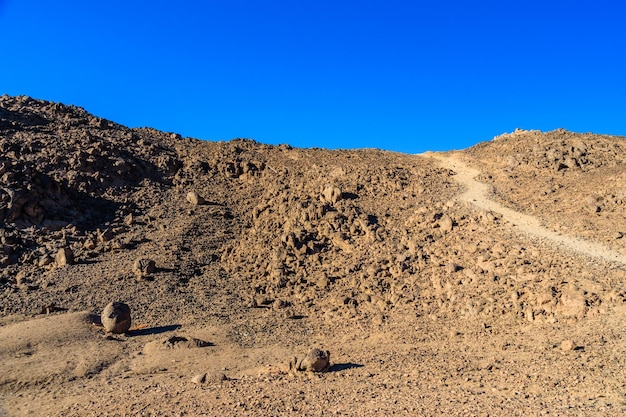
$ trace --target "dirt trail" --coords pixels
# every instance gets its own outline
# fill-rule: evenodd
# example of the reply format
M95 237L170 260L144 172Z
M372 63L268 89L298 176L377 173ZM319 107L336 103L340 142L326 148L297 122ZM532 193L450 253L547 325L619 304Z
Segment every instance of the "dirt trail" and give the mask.
M626 265L626 257L600 244L561 234L550 230L541 225L541 220L537 217L521 213L506 207L488 197L494 192L489 185L480 182L475 179L481 172L465 164L456 154L446 154L431 152L425 152L422 156L432 158L438 161L442 167L452 170L456 173L455 178L466 190L457 197L461 200L468 202L482 209L498 213L516 229L520 231L553 243L560 247L574 251L590 257L609 262L616 262Z

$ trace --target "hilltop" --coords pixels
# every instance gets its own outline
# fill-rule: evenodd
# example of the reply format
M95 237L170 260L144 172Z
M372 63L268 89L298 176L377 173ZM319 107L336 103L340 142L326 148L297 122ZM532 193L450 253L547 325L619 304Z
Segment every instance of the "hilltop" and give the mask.
M24 97L1 96L0 101L0 301L0 411L10 415L359 415L528 415L548 412L558 415L621 415L626 411L624 359L625 270L626 142L623 137L555 131L514 131L462 151L411 155L369 149L335 151L264 145L244 138L216 144L148 128L129 128L95 116L81 108ZM105 335L97 317L110 301L123 301L131 307L133 325L126 335ZM328 373L288 372L288 363L314 346L331 351L331 367ZM207 373L205 382L191 378Z

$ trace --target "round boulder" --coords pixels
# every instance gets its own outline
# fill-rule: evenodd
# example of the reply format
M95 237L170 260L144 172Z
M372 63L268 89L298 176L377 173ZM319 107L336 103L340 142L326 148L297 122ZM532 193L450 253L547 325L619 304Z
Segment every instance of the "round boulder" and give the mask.
M106 331L111 333L120 334L125 333L130 329L131 323L130 307L126 304L121 302L110 302L104 309L101 315L101 321Z

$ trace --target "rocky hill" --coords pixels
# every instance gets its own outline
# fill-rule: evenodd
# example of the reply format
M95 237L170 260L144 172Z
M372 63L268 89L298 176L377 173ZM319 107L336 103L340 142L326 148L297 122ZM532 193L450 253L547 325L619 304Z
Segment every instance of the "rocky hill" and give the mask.
M0 101L0 301L0 414L99 415L425 415L538 414L549 411L557 415L621 415L626 409L624 374L625 263L626 145L625 138L566 132L518 131L455 153L410 155L374 150L331 151L265 145L242 139L214 144L148 128L131 129L92 115L78 107L20 97L1 96ZM129 304L134 326L124 335L105 335L97 316L111 300ZM288 363L315 346L331 352L329 373L289 372Z

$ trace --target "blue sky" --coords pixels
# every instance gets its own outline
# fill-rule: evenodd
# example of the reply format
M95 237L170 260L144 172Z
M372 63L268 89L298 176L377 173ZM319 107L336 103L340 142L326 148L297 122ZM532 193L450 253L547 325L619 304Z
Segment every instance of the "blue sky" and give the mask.
M300 147L351 148L373 147L411 153L463 148L517 128L550 130L561 127L574 131L626 135L626 6L620 1L373 1L254 1L238 0L176 1L76 1L0 0L0 94L23 95L80 106L95 114L132 127L147 126L201 139L220 140L244 137L271 144L286 143Z

